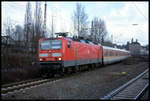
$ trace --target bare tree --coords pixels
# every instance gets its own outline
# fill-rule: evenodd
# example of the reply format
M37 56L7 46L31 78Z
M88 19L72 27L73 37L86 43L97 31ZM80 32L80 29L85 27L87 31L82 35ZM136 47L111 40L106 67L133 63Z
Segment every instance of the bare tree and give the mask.
M31 28L32 22L32 18L31 5L29 1L26 5L26 9L24 23L24 37L25 35L24 39L25 37L25 42L29 42L31 39L31 31L32 33Z
M38 40L41 38L44 38L45 36L43 32L44 31L43 26L42 16L41 3L40 2L36 2L35 10L34 19L34 44L35 42L34 46L35 50L39 49L37 48L38 44Z
M34 25L35 30L33 31L35 31L35 35L37 38L44 37L45 36L43 32L44 28L43 30L43 25L42 16L41 3L40 2L36 2L35 13L34 20L35 18Z
M85 12L84 6L80 5L82 4L77 3L76 6L76 11L75 9L73 17L74 23L74 28L77 33L78 37L79 36L83 34L86 34L87 33L87 29L86 29L88 24L88 20L87 22L88 16Z
M97 40L98 36L97 38L98 34L98 25L99 21L98 23L98 18L95 17L92 21L91 24L91 33L93 40L93 41L97 41Z
M37 52L38 40L42 37L44 37L44 32L43 34L44 30L44 27L43 29L44 25L42 20L42 16L41 3L37 2L36 3L35 5L34 18L32 19L31 5L30 2L28 2L26 7L25 22L24 30L25 34L25 40L26 44L25 45L29 47L27 47L29 51L36 52Z
M44 37L43 29L43 25L42 16L41 3L40 2L36 2L35 13L34 19L35 19L34 25L35 31L35 35L37 38Z
M14 45L14 42L12 38L14 33L15 28L14 30L14 24L12 20L8 17L6 22L4 22L4 28L3 32L4 30L2 38L1 42L2 42L1 48L2 46L1 50L2 54L1 52L2 56L1 54L2 58L3 61L1 62L5 62L4 63L9 61L9 57L8 57L11 51L9 51L11 47L12 48L11 46Z
M104 40L107 34L107 31L104 20L99 19L96 17L92 20L91 25L91 34L93 41L99 42L100 43L104 42Z
M44 9L45 7L44 12L44 21L43 30L44 28L43 33L46 34L46 21L47 9L47 4L45 0L45 4Z
M24 38L25 44L26 52L29 52L29 50L31 46L32 32L32 18L31 5L29 1L26 5L26 9L24 21Z
M3 32L6 37L5 42L6 44L10 44L8 43L10 38L12 38L15 30L13 26L14 26L14 24L10 18L8 17L6 22L4 24L4 32Z
M99 24L99 42L102 43L103 43L108 33L106 27L104 20L101 20L100 18L99 22L100 26Z
M10 36L12 28L13 28L11 19L8 17L6 22L4 24L4 32L6 36Z

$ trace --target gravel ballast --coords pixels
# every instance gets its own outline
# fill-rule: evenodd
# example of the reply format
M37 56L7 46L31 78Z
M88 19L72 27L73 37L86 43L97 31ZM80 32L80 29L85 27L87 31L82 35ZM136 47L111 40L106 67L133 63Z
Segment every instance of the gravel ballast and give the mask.
M128 81L135 77L139 74L144 71L148 68L148 62L144 61L141 60L143 59L137 58L130 58L115 64L109 65L94 69L94 70L83 72L73 76L68 76L67 78L63 78L60 80L41 85L30 89L28 89L18 92L11 94L7 94L9 95L2 96L2 99L46 99L99 99L106 95L108 93L122 85ZM126 72L126 74L122 74L122 72Z

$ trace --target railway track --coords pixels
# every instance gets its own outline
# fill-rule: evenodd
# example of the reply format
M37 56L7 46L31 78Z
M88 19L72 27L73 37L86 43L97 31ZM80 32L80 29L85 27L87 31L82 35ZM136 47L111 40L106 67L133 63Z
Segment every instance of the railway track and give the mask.
M11 84L6 85L2 86L1 90L1 94L2 96L6 95L10 93L14 93L14 92L23 90L27 88L32 88L32 87L40 85L46 83L58 80L58 78L46 79L40 79L42 78L38 79L29 80L17 83Z
M42 84L49 83L50 82L54 82L64 78L68 78L66 77L77 75L81 73L79 72L80 73L67 74L63 76L51 78L49 79L44 79L40 78L29 80L24 81L20 82L12 83L13 84L2 85L1 91L1 95L4 96L10 93L15 93L13 92L20 91L25 89L29 89L33 87L40 86Z
M132 99L136 100L141 98L141 97L148 88L149 84L148 77L149 73L148 72L149 70L148 69L146 70L135 78L131 80L117 89L108 94L102 98L100 99L105 100L120 100L124 99L123 100L125 99L134 100Z
M22 81L13 83L7 84L2 85L2 88L6 88L12 86L21 84L31 82L36 81L41 79L43 78L35 78L37 79L33 79Z
M30 80L23 81L10 84L2 85L1 91L1 95L3 96L9 94L10 93L14 93L14 92L23 90L27 88L28 89L29 89L36 86L41 86L39 85L44 84L49 82L53 82L54 80L54 82L64 78L68 78L66 77L77 75L81 73L82 72L76 72L78 73L64 74L64 75L60 77L56 77L48 79L39 78Z

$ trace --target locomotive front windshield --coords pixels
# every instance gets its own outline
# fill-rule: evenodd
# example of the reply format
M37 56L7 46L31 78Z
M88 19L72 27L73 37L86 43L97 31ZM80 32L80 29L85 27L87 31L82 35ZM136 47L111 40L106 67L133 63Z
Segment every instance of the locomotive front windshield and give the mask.
M61 40L44 40L46 41L42 41L40 44L40 49L42 50L55 49L61 49Z

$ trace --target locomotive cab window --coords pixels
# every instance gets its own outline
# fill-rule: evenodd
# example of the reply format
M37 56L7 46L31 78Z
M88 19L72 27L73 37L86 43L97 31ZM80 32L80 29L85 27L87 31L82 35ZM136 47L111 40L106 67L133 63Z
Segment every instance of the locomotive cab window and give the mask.
M72 48L71 47L71 42L69 41L68 40L67 45L68 49Z
M46 41L42 41L40 44L40 49L42 50L55 49L61 49L61 40L44 40Z

